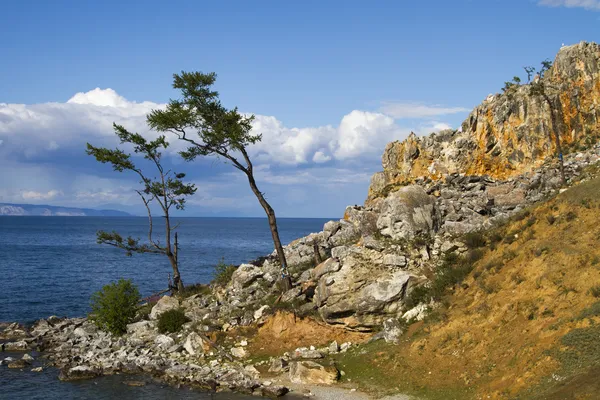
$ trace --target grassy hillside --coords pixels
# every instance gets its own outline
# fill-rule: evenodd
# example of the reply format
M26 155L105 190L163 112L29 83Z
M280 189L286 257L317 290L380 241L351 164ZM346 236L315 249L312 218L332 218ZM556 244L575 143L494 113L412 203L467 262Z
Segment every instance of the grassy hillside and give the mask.
M339 368L345 372L343 379L360 385L363 389L381 394L400 391L418 394L431 399L508 398L531 399L590 399L600 393L600 382L597 378L600 367L600 179L588 177L598 173L587 170L587 180L542 204L521 213L502 226L472 241L482 254L462 283L444 292L442 306L425 321L411 325L398 345L373 343L341 356L336 361Z

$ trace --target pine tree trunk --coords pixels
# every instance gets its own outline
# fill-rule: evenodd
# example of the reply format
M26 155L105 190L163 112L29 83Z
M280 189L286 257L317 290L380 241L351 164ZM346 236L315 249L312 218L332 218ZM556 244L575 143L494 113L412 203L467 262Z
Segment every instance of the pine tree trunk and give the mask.
M291 279L288 273L286 257L280 239L278 231L276 218L274 210L266 200L258 188L256 184L255 180L251 171L247 173L248 180L251 188L265 212L267 216L275 248L281 267L281 283L283 292L291 289L292 285Z
M171 264L173 272L173 289L177 291L182 291L184 288L183 282L181 279L180 273L178 268L177 251L177 235L175 235L175 252L172 251L171 238L171 231L170 217L167 209L165 212L166 236L166 254Z

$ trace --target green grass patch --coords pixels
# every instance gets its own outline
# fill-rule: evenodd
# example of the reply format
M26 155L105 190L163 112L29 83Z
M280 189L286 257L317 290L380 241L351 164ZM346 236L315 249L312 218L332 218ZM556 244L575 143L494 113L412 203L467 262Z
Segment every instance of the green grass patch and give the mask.
M219 286L226 286L231 280L233 274L237 268L236 266L230 264L226 264L222 258L214 268L215 272L214 273L214 278L212 283Z

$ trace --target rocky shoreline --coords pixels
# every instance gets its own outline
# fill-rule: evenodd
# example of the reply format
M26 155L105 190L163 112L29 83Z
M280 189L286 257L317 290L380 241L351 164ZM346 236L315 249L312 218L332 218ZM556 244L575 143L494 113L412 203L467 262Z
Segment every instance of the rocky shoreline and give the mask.
M479 176L449 175L444 182L428 180L400 188L372 207L348 207L343 220L326 222L323 231L297 240L285 247L295 287L279 297L275 282L278 271L274 255L237 267L227 285L207 287L202 293L183 299L166 296L161 298L148 315L127 326L127 333L120 338L102 331L86 318L50 318L37 321L29 327L14 323L3 327L0 337L2 351L25 352L22 358L4 358L0 363L10 368L31 369L31 350L41 351L48 365L60 369L59 379L67 381L116 374L144 374L172 385L185 385L213 391L230 391L279 398L290 390L282 383L332 385L341 374L335 366L323 363L325 357L347 350L352 344L333 342L318 348L309 345L267 359L253 360L247 345L253 340L252 332L245 336L243 329L261 327L281 309L299 316L311 316L330 326L339 326L350 331L367 332L374 339L394 341L404 332L400 320L421 320L435 304L420 304L409 310L404 301L413 288L428 282L422 271L426 268L435 268L447 253L464 253L467 247L460 240L460 234L488 227L557 192L559 186L555 164L548 163L531 173L501 181ZM569 182L579 179L582 171L600 160L600 146L596 145L583 152L566 156L565 168ZM179 333L165 335L158 332L156 320L161 313L171 309L182 309L190 320ZM224 334L218 344L212 339Z

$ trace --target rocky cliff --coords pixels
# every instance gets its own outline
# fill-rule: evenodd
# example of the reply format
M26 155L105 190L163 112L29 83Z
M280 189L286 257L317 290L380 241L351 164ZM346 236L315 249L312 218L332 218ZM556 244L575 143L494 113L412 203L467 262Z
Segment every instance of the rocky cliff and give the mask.
M556 153L549 105L542 97L530 95L530 85L525 84L503 94L489 95L485 101L474 109L458 130L447 130L420 138L412 134L405 141L388 143L382 158L383 171L373 176L366 204L384 196L395 187L412 182L421 177L438 180L449 174L486 175L496 179L506 179L534 169ZM544 84L554 89L548 92L552 106L557 116L557 125L564 151L571 151L585 148L594 143L600 134L600 45L583 42L578 44L561 48L551 68L543 78Z
M325 322L363 331L373 330L400 318L421 318L429 304L407 305L406 298L417 286L428 286L447 257L464 257L468 250L463 238L467 233L491 228L528 206L555 194L561 187L548 103L530 94L529 85L521 85L504 94L491 96L473 111L458 131L449 130L423 137L412 135L404 141L390 143L383 153L383 171L374 175L365 206L347 207L343 220L327 222L322 231L294 241L284 248L296 287L283 295L280 302L303 312L317 312ZM547 85L557 89L550 99L553 110L559 117L558 127L565 154L565 173L568 184L574 183L583 170L600 159L598 140L600 133L600 46L588 42L560 49L552 68L544 76ZM243 314L239 318L228 321L229 325L252 323L254 309L265 305L265 299L272 295L279 268L272 254L267 260L243 265L234 273L232 281L218 296L221 309Z

